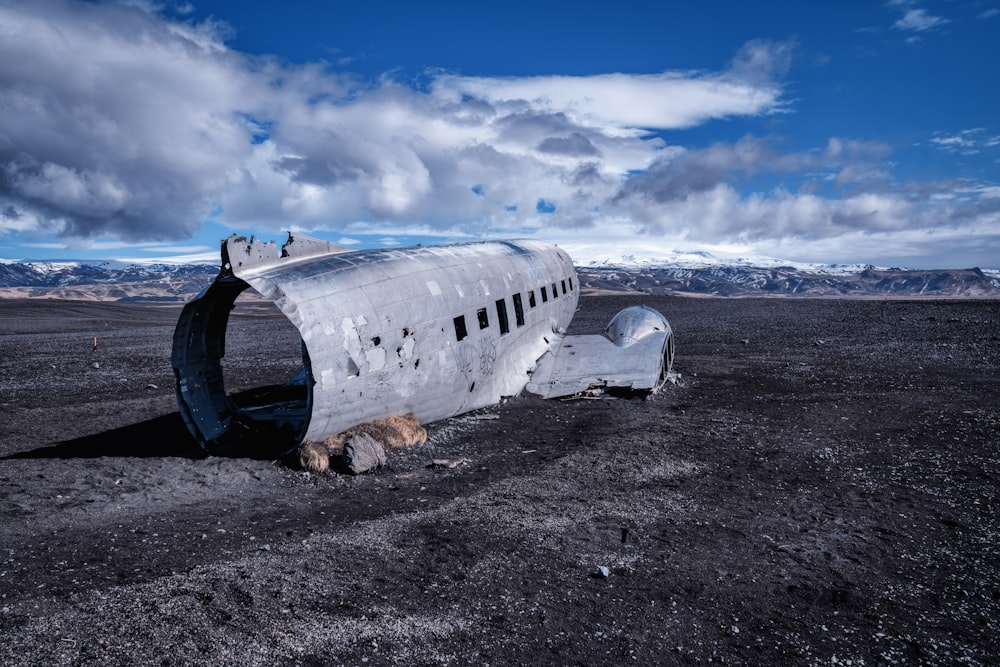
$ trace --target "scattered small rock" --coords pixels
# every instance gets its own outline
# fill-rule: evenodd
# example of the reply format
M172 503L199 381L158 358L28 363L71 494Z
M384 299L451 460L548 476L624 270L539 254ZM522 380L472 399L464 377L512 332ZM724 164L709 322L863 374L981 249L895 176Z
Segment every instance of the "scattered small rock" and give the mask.
M591 574L594 578L607 579L610 575L610 569L606 566L601 565L597 567L595 571Z
M498 420L500 417L498 413L487 413L477 414L473 413L460 417L461 419L469 421L492 420Z
M433 459L429 467L453 469L470 461L466 458L451 459L441 458L443 459Z
M151 390L153 390L158 389L158 385L152 383L148 383L145 388Z
M384 447L371 436L366 433L359 433L350 436L344 443L341 459L346 470L351 474L355 475L374 470L384 465L387 459Z
M91 367L95 369L99 369L101 367L100 366L99 362L95 361L91 363Z

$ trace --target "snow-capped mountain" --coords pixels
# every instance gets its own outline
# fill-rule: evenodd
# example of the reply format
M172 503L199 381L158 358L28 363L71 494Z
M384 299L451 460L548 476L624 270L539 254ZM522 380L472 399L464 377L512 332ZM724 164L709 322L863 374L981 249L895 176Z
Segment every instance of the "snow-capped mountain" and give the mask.
M577 261L581 287L590 293L632 293L731 296L859 296L1000 298L1000 272L975 269L943 270L915 270L896 268L878 268L871 265L805 264L764 257L720 257L701 251L667 253L652 259L633 255ZM0 297L36 297L69 299L187 301L208 285L219 270L215 265L133 264L111 261L0 261Z
M634 255L625 255L615 258L590 259L583 261L577 260L577 266L585 269L615 268L632 270L650 268L674 268L697 269L716 267L744 267L758 269L793 269L807 272L837 275L847 275L859 273L867 269L877 268L869 264L823 264L796 262L763 256L718 256L706 251L670 251L655 257L641 257Z
M673 251L651 259L628 254L617 258L591 259L577 264L584 288L594 291L631 291L660 294L688 294L726 296L887 296L910 297L1000 297L1000 271L986 271L978 269L938 270L920 270L878 267L868 264L821 264L794 262L767 257L720 257L704 251Z
M218 266L181 264L129 264L108 260L92 261L65 260L43 261L23 261L0 260L0 296L43 297L51 298L117 300L121 299L186 300L206 286L218 271Z
M45 261L14 261L0 259L0 286L63 286L82 283L125 282L147 279L160 279L166 275L175 276L201 275L218 272L217 266L168 264L157 263L151 264L128 264L111 260L85 261L67 260Z

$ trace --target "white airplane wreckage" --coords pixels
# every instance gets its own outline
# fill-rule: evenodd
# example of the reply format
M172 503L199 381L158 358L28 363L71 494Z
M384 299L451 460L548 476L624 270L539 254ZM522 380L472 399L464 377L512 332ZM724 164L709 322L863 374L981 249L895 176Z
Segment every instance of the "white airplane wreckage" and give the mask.
M222 242L222 268L215 280L183 309L174 334L172 358L180 413L192 434L208 453L233 456L276 457L293 451L305 441L321 441L358 424L411 411L421 423L432 422L494 404L525 391L548 399L597 390L655 392L673 367L674 344L671 326L659 312L645 306L626 307L611 320L603 335L565 335L577 307L580 285L570 257L559 247L531 240L489 241L425 247L355 250L292 233L279 251L276 244L234 235ZM251 287L276 305L301 334L302 370L279 391L238 402L225 391L222 365L228 316L241 292Z

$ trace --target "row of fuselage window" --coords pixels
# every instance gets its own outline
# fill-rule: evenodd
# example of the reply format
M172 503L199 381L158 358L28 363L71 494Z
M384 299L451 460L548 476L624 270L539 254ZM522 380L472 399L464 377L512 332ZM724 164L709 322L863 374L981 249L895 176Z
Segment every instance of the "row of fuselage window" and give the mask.
M502 298L495 301L495 307L501 335L509 333L510 329L506 298ZM518 328L525 325L524 306L521 292L519 292L512 295L515 323ZM565 295L574 289L572 278L568 278L551 284L551 298L556 300L560 295L559 289L561 285L561 295ZM465 314L453 318L457 342L465 339L468 335ZM480 329L487 329L490 324L487 306L477 309L476 318ZM528 307L534 309L537 305L535 290L528 290ZM547 286L540 286L539 291L542 303L548 302L550 297Z

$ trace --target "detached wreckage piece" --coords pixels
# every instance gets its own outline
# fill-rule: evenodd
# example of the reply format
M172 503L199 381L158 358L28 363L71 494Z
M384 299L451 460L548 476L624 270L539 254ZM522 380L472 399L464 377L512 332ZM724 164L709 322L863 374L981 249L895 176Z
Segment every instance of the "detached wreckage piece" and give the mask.
M619 388L645 392L658 390L672 366L674 347L671 327L659 312L642 306L627 307L613 318L604 335L567 336L565 332L576 310L579 296L578 277L567 253L555 246L531 240L481 242L435 246L357 251L292 233L282 247L234 235L222 242L222 268L215 280L183 309L174 334L172 358L180 413L193 436L212 454L271 457L291 452L305 440L317 441L373 419L410 412L426 423L494 404L525 389L548 399L596 388ZM275 304L300 332L303 366L297 376L275 391L237 400L226 393L222 370L228 317L238 295L250 286Z

